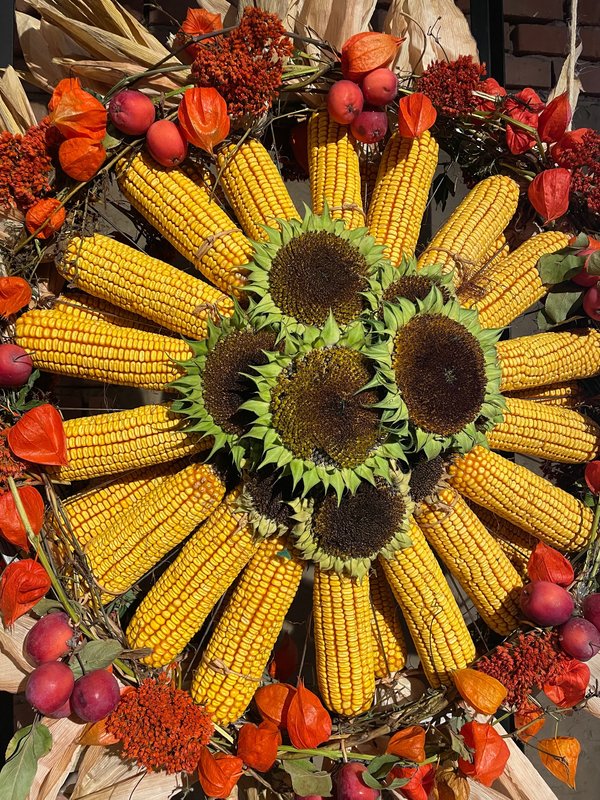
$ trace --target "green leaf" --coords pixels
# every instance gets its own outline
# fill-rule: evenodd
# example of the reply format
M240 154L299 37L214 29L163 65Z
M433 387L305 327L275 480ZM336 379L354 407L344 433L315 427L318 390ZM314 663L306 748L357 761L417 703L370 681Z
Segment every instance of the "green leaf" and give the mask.
M87 642L79 652L70 659L69 665L74 674L75 680L84 674L97 669L103 669L109 666L122 653L123 649L120 643L115 640L110 639L108 640L98 640Z
M293 791L301 797L309 795L320 795L324 797L330 797L332 790L332 782L330 774L326 772L318 770L311 760L307 759L284 759L282 763L284 770L290 775Z
M589 274L595 276L600 275L600 250L596 250L588 256L586 260L586 269Z
M52 737L48 728L40 723L36 723L17 732L10 742L7 749L7 761L0 773L0 797L12 800L24 800L28 795L36 773L39 760L51 750L52 744Z
M43 616L51 611L58 610L63 610L63 607L59 601L49 598L42 598L32 608L33 613L39 616Z
M553 324L562 323L574 315L577 309L581 304L582 298L584 291L580 288L573 290L570 284L561 283L552 288L547 296L544 307L544 314L548 321Z
M547 284L558 284L573 277L578 272L583 268L585 262L584 258L574 255L570 247L568 248L570 252L566 254L562 251L552 254L542 256L539 261L539 270L542 283Z

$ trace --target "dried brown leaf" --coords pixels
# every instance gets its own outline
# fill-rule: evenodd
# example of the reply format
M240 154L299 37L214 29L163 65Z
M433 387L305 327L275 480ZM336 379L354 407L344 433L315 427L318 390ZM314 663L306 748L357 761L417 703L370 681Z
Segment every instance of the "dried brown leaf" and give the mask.
M29 615L24 615L17 620L14 625L7 629L0 625L0 690L15 693L23 691L25 682L28 675L34 668L25 658L23 654L23 642L29 630L34 625L36 620Z
M405 36L406 40L399 51L395 66L401 73L412 73L419 75L435 60L454 60L460 55L472 55L475 60L479 60L477 47L465 17L452 0L392 0L383 25L384 32L397 36Z
M182 785L180 775L169 775L163 772L147 773L141 768L123 761L117 753L105 748L89 747L79 767L79 776L70 800L157 800L157 798L168 798Z
M22 133L29 127L36 124L36 118L19 77L12 66L8 66L0 79L0 131L8 131L12 133Z
M38 768L30 792L30 798L37 800L55 800L66 779L73 770L82 748L76 743L84 725L73 721L69 718L57 719L44 718L43 722L49 729L52 735L52 748L38 763Z
M314 32L323 39L338 49L349 37L358 32L367 30L376 5L376 0L356 0L351 3L343 3L338 0L306 0L298 10L296 30L301 33Z

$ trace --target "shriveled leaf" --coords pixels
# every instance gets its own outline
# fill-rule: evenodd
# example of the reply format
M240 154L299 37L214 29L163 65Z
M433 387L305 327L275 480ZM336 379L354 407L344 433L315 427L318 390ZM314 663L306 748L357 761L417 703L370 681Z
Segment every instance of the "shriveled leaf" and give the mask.
M330 774L323 771L319 771L310 759L285 759L282 763L283 768L290 776L294 792L301 797L309 795L320 795L324 797L331 797L332 787L332 783Z
M82 649L70 659L69 665L73 671L75 679L79 678L83 674L98 669L103 669L112 664L114 660L122 653L123 649L117 640L97 640L86 643Z
M17 733L8 747L7 752L12 753L0 773L0 797L16 800L25 800L31 788L39 761L52 748L52 737L47 727L40 723L34 723L29 729L26 736L21 730ZM14 738L18 736L18 740L13 747Z

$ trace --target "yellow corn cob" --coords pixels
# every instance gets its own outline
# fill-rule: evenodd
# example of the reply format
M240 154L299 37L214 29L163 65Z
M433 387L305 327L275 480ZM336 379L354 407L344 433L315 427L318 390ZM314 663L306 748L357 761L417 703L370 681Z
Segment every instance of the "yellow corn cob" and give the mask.
M183 468L181 461L135 470L129 472L100 486L96 486L69 498L62 505L72 531L82 549L97 535L104 532L109 525L114 524L115 514L121 514L169 476Z
M68 294L64 294L57 297L52 307L55 311L65 315L72 315L91 322L103 322L128 328L158 332L158 328L155 324L140 316L104 300L81 292L73 292Z
M30 353L35 367L58 374L68 375L143 389L170 391L169 384L182 375L182 369L174 362L189 359L192 351L184 341L159 334L102 322L93 322L78 315L64 314L54 310L34 310L21 315L16 322L16 342Z
M121 472L171 461L206 449L212 445L212 439L186 432L184 418L170 411L170 404L158 405L147 405L127 410L72 419L64 423L67 448L68 465L46 468L55 480L64 481L82 480Z
M520 391L528 388L594 376L600 371L600 331L592 328L561 332L550 332L500 341L497 345L497 352L502 374L501 391Z
M420 230L422 218L426 208L431 182L437 166L439 147L427 130L418 138L403 138L396 132L387 144L380 163L376 185L367 216L369 231L377 243L385 246L386 254L393 264L400 264L403 255L413 257Z
M95 234L84 238L75 236L69 241L62 258L56 264L58 271L75 285L91 294L146 317L169 330L178 332L189 338L200 339L206 336L208 318L216 321L223 316L230 316L233 312L233 301L217 289L183 271L106 236Z
M536 538L490 511L473 503L470 503L471 508L487 529L494 537L519 574L523 578L527 578L527 565L532 552L538 542Z
M217 165L219 169L220 181L228 201L246 234L254 240L266 240L268 236L263 226L277 227L275 220L280 219L286 220L299 218L298 213L276 166L264 146L257 139L250 139L240 145L232 144L221 149L217 156Z
M480 324L486 328L497 328L506 326L548 292L541 281L537 266L540 256L554 252L567 244L569 237L561 232L548 231L531 238L505 258L494 261L480 270L466 283L462 283L457 295L462 305L469 308L474 307L478 310Z
M247 272L244 267L252 257L252 245L219 205L212 199L207 177L203 172L180 168L163 169L146 154L140 152L132 158L123 160L117 164L117 175L120 188L127 199L162 235L208 279L224 292L240 297Z
M522 399L532 400L538 403L547 404L568 408L577 409L587 397L586 391L582 385L576 381L565 382L552 384L542 387L537 387L520 391L511 395L507 393L506 397L513 396Z
M331 119L326 110L321 110L313 113L308 126L308 145L310 182L313 214L322 214L326 203L332 218L344 220L347 228L353 229L365 225L365 216L362 204L358 147L355 139L351 136L347 127L339 125Z
M401 609L421 661L422 667L431 685L450 684L452 671L466 667L475 657L475 647L455 599L436 559L418 525L412 520L409 533L413 546L398 551L390 561L380 556L380 562L397 601Z
M444 273L455 271L454 280L456 287L461 284L464 270L469 271L482 260L509 222L516 210L519 194L519 188L515 181L505 176L496 175L485 179L477 184L460 204L441 228L418 260L418 269L433 264L441 264Z
M220 503L225 491L224 483L211 466L192 464L152 488L144 497L115 519L112 525L106 528L104 533L93 538L84 551L100 588L108 594L122 594L152 568L171 550L183 541Z
M274 538L262 542L243 573L212 635L199 666L194 675L191 692L195 702L205 705L217 723L226 725L239 718L247 707L260 681L290 605L297 591L303 573L303 562L293 556L289 558L278 554L288 546L284 538Z
M490 510L555 548L566 551L576 551L585 547L590 540L592 528L592 512L580 501L535 473L502 457L480 446L476 446L466 455L456 460L449 468L452 483L459 492L470 500Z
M151 648L154 652L143 660L148 664L155 667L171 663L183 650L205 621L211 611L248 562L257 547L244 514L237 512L235 504L240 489L228 495L209 517L188 540L177 557L150 590L138 607L127 629L128 644L133 648Z
M313 616L317 674L320 693L326 706L335 713L346 716L353 716L367 710L372 705L375 688L374 661L374 645L371 629L372 616L369 589L369 579L367 575L361 581L332 571L323 571L316 565L314 579L313 604Z
M419 526L438 555L472 601L482 618L491 629L502 635L508 635L518 626L519 614L518 597L523 585L522 580L495 540L460 496L452 488L439 492L439 502L435 505L424 505L417 519Z
M515 452L553 461L567 463L579 463L593 460L600 449L600 426L584 415L572 409L537 403L531 400L508 397L503 415L503 421L495 426L487 436L489 445L492 449Z
M407 649L399 617L399 610L384 574L380 564L376 564L376 569L369 575L372 620L371 624L374 653L374 670L376 678L383 678L402 669L406 662Z

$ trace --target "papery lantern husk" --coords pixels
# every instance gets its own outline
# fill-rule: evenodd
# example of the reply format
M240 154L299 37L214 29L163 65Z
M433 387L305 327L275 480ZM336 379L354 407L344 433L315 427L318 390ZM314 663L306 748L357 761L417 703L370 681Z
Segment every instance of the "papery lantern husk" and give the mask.
M506 687L494 677L475 669L466 668L453 671L451 677L462 699L480 713L490 715L495 713L506 697L507 693Z

